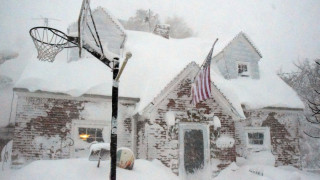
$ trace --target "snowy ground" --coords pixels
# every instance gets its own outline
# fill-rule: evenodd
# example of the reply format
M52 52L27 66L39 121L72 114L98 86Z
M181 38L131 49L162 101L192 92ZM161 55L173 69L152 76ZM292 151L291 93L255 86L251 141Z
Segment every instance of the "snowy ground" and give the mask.
M234 163L228 167L220 173L218 177L214 178L214 180L224 180L228 179L233 180L235 179L240 180L318 180L320 179L320 175L309 173L302 171L290 166L276 167L264 165L246 165L239 167Z
M2 172L0 174L0 179L17 180L88 180L92 179L97 180L104 180L108 179L109 175L110 161L104 161L100 164L100 168L97 168L97 161L88 161L88 159L69 159L65 160L42 160L33 162L27 166L19 170L13 170ZM142 160L136 160L134 166L134 170L126 170L117 168L117 179L122 180L165 180L178 180L178 177L174 174L157 160L152 161Z
M66 160L46 160L36 161L19 170L13 170L5 171L0 173L0 179L17 180L44 180L42 179L51 180L74 180L72 179L81 180L85 180L92 179L96 180L103 179L108 179L108 174L110 161L106 161L102 162L100 168L97 168L97 161L89 161L86 159L68 159ZM211 180L235 180L233 179L242 180L320 180L320 175L313 174L304 172L292 167L275 167L267 165L245 164L240 167L233 163L224 170L216 177ZM122 180L177 180L180 178L174 174L158 160L149 161L140 159L135 161L134 169L132 170L117 169L117 179ZM205 178L199 178L199 176L193 176L192 179L199 180Z

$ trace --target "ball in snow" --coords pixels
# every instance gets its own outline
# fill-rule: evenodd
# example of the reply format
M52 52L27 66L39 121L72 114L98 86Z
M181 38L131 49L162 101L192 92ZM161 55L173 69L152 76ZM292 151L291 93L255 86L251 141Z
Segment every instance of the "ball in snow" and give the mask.
M131 170L133 169L134 161L135 157L134 159L134 155L133 153L130 149L126 148L118 148L117 153L117 166L121 168Z

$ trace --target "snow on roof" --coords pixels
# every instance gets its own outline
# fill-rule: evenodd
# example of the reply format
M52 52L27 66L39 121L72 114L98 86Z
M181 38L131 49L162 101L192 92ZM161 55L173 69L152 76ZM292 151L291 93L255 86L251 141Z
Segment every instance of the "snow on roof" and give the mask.
M124 34L127 34L124 32L126 32L122 25L120 24L119 20L110 13L107 9L100 6L98 7L94 10L93 14L97 11L101 10L100 9L104 11L109 17L113 23L115 23L118 29Z
M140 111L157 96L176 75L192 61L194 61L200 64L205 58L210 48L212 42L196 38L178 39L166 39L150 33L131 31L127 31L128 37L125 47L125 51L131 51L133 55L129 60L125 69L120 79L119 92L119 96L132 97L140 97L140 103L137 110ZM36 59L36 55L32 58L14 87L21 88L26 88L31 91L41 90L43 91L67 93L73 96L78 96L85 94L111 95L112 79L112 73L109 68L104 65L98 60L94 58L83 58L77 61L67 62L67 58L59 54L53 63L41 62ZM36 54L34 47L28 48Z
M139 112L155 99L159 93L192 61L201 64L207 55L212 45L212 41L197 38L177 39L166 39L151 33L132 31L127 31L128 37L125 47L125 51L131 51L133 55L129 61L120 79L119 92L119 96L141 98L136 110ZM36 59L36 55L32 58L15 86L18 88L26 88L31 91L41 90L44 91L66 93L76 97L85 94L111 95L112 79L112 73L110 69L95 58L84 58L68 63L67 58L59 54L53 63L40 62ZM275 74L260 66L261 72L260 79L256 80L247 78L241 78L229 80L224 79L216 68L212 73L212 79L214 84L223 94L231 104L235 107L239 114L243 114L241 104L253 109L258 108L271 107L304 108L303 104L299 99L296 93ZM26 47L28 48L36 54L34 47Z
M219 89L226 97L230 101L233 106L240 107L244 104L247 109L255 109L271 107L294 108L304 109L304 105L300 99L295 91L290 87L273 72L265 68L260 67L260 79L254 79L246 77L240 77L236 79L225 79L220 73L216 65L212 63L212 68L211 79L214 83ZM236 107L237 111L241 111L242 108L237 108ZM244 112L239 112L240 115Z

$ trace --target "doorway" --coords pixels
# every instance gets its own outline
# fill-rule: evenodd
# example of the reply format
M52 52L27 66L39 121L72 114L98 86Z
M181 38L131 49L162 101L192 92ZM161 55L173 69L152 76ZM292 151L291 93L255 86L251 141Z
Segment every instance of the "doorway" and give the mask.
M206 171L209 164L210 157L209 142L209 127L207 124L197 123L179 123L179 143L180 147L179 148L180 152L179 161L180 161L179 166L179 176L183 179L188 179L188 176L193 176L199 172Z

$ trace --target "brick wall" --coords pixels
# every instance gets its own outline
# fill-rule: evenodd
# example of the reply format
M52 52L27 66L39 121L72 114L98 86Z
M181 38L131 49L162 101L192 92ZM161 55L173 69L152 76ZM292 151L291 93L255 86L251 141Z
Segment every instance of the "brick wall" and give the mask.
M179 164L179 143L178 139L179 133L179 122L196 122L200 124L209 124L214 114L220 118L222 126L220 130L220 134L225 134L234 137L235 133L234 124L232 118L224 112L222 107L213 99L208 100L205 102L197 104L196 108L192 108L191 103L191 81L195 74L192 72L183 79L179 81L160 103L155 105L155 107L150 114L146 113L140 118L137 124L138 137L137 144L137 158L157 159L161 160L166 166L171 167L172 171L178 174ZM236 155L234 147L225 149L217 149L215 144L216 138L213 127L210 125L210 137L209 141L210 147L210 159L218 159L220 163L217 167L221 169L225 167L235 160ZM175 125L169 128L166 121L166 112L175 112Z
M244 128L247 127L270 127L270 131L271 153L275 156L276 160L276 166L291 165L301 169L299 139L299 125L298 120L301 116L301 113L298 111L287 110L267 109L261 109L259 110L246 110L245 113L247 119L236 122L236 145L237 155L242 157L246 157L254 151L246 146L246 140Z
M103 120L110 123L111 115L111 99L98 97L96 98L82 98L84 97L75 98L65 95L54 95L40 92L38 93L19 93L18 95L14 135L13 142L12 167L19 167L34 160L47 159L55 159L70 158L73 144L72 129L72 120L80 121ZM131 148L131 135L132 127L130 116L135 104L132 102L120 101L119 105L118 134L118 147L126 147Z

